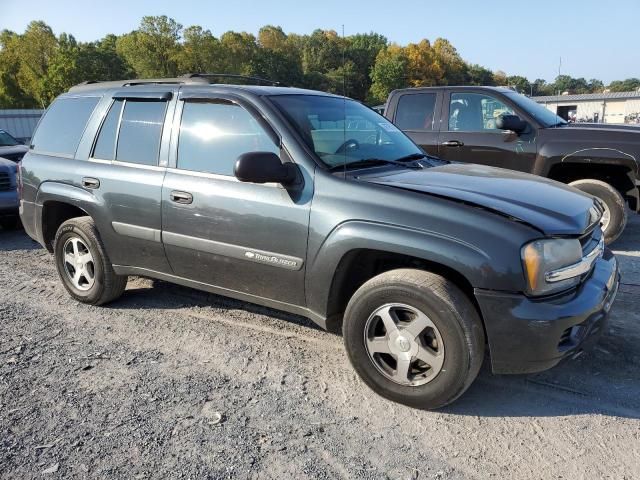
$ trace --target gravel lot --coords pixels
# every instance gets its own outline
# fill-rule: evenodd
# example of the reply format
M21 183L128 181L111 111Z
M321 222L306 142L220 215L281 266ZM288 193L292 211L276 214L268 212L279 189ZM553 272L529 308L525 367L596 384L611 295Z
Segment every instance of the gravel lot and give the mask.
M640 275L640 217L634 215L625 234L615 246L624 273L610 328L596 349L547 373L525 376L492 376L485 365L476 383L456 404L438 413L413 410L378 398L357 378L348 363L339 337L317 329L306 319L160 282L131 278L124 297L108 307L89 307L72 301L59 283L51 257L21 231L0 233L0 477L5 478L430 478L599 478L640 479Z

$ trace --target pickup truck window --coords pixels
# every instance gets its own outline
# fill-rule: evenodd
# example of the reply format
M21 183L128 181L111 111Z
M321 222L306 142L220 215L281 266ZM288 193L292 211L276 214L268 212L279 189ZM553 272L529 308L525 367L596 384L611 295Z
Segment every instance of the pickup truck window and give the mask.
M409 94L401 95L396 110L395 124L402 130L432 130L433 128L436 97L436 93L421 93L417 94Z
M99 101L99 97L64 97L56 100L49 108L40 122L31 143L32 149L43 152L69 156L73 156L78 146L88 120ZM59 127L64 124L64 128Z
M267 151L279 154L279 148L248 111L235 103L224 101L214 102L185 102L182 114L177 153L177 167L181 169L232 176L235 162L240 155L254 151Z
M492 130L498 130L496 126L496 119L500 116L506 114L513 114L513 110L495 97L483 94L469 93L451 93L449 113L449 131L459 131L474 132Z
M167 102L153 101L139 101L125 100L116 150L116 160L126 162L147 165L157 165L162 129Z
M545 107L525 96L514 92L510 92L505 95L524 111L533 117L545 127L551 127L566 124L566 121Z
M269 97L292 124L307 144L316 154L323 164L330 168L367 159L394 160L422 152L413 142L394 125L374 111L355 101L338 97L315 95L278 95Z

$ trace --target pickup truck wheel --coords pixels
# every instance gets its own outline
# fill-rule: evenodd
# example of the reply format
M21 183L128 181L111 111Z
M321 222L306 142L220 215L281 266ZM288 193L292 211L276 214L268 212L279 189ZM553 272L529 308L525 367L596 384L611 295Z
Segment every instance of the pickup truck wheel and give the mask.
M623 197L616 189L607 183L599 180L591 179L583 179L568 184L603 201L605 207L605 211L602 218L602 226L606 244L611 244L621 235L626 225L628 217L626 205Z
M453 283L434 273L412 269L397 269L378 275L361 286L352 297L346 309L343 325L343 336L348 356L356 371L366 384L381 396L412 407L424 409L440 408L454 401L467 389L476 377L483 361L485 340L483 327L477 311L467 296Z
M59 227L54 242L54 249L55 261L58 273L66 289L72 297L81 302L94 305L100 305L111 301L119 297L126 288L127 277L118 275L114 272L94 223L90 217L80 217L68 220Z

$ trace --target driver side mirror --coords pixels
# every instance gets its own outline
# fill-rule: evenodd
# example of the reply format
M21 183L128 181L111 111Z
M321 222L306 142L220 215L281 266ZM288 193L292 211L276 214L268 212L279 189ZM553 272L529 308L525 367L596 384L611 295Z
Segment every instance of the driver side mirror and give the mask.
M523 133L527 127L527 123L518 116L516 115L500 115L496 120L496 126L498 129L505 130L513 131L517 134Z
M291 163L282 163L278 155L272 152L248 152L238 157L234 167L234 174L238 180L243 182L260 183L279 183L283 185L288 185L294 183L297 177L297 168L295 164Z

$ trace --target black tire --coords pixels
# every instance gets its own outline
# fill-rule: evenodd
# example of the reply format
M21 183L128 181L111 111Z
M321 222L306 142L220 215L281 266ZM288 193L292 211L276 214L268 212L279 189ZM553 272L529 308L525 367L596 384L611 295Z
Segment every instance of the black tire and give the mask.
M455 284L440 276L430 272L412 269L397 269L379 275L368 281L355 292L346 309L343 325L344 342L349 358L357 373L368 386L381 396L396 402L420 409L436 409L451 403L464 393L476 377L484 360L485 336L481 320L472 302ZM444 361L441 369L434 378L427 383L417 386L402 385L391 380L381 373L368 353L365 338L366 325L370 316L382 305L397 303L406 304L426 314L439 330L444 346Z
M628 214L624 198L616 189L609 184L603 181L592 179L583 179L569 183L570 187L571 186L596 197L603 201L610 213L610 219L607 228L604 229L604 238L607 245L613 243L622 233L626 226L628 218Z
M93 305L101 305L112 301L121 296L126 287L128 277L117 275L114 271L92 218L87 216L74 218L66 221L59 227L54 240L54 253L57 270L64 286L71 296L80 302ZM68 239L79 237L87 247L93 258L93 268L94 278L93 285L87 290L77 289L67 272L64 259L64 247Z
M0 218L0 227L5 230L13 230L17 228L19 220L19 216L8 216Z

